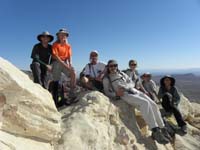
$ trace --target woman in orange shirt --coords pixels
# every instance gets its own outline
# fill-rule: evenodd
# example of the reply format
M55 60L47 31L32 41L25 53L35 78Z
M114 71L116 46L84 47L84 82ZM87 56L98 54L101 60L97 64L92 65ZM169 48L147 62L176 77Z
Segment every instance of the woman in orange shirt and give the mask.
M73 67L72 66L72 62L71 58L72 56L72 52L70 44L69 45L67 39L69 35L69 33L65 30L67 29L60 29L58 33L57 31L57 41L53 44L52 49L52 54L54 58L56 61L53 62L52 71L54 83L53 97L56 104L58 103L58 95L57 97L58 91L58 81L59 81L61 77L61 75L62 71L65 75L70 76L71 81L70 82L70 90L71 88L69 95L70 98L75 98L74 90L76 86L76 75Z

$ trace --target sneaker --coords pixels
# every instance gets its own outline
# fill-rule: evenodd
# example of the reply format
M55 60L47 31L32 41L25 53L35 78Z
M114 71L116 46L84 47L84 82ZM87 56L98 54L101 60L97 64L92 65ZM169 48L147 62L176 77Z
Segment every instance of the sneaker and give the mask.
M172 142L174 140L172 138L165 127L161 129L162 134L170 141Z
M161 144L165 144L169 143L169 140L164 136L160 130L155 130L157 131L152 131L152 138L157 141L157 142Z
M181 127L182 132L185 134L187 134L187 125L185 125Z

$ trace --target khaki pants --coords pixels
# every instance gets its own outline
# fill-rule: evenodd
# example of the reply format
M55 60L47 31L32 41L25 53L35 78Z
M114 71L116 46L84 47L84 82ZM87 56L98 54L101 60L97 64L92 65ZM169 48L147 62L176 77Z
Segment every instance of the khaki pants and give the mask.
M139 109L145 121L148 125L150 129L157 127L163 128L164 127L164 123L162 119L161 114L157 105L154 101L153 101L146 95L141 92L138 91L136 94L130 94L126 92L121 98L129 104L136 107L138 109Z
M65 68L62 64L57 61L54 61L52 65L52 70L53 80L56 81L60 80L61 76L62 71L66 76L70 76L70 71Z

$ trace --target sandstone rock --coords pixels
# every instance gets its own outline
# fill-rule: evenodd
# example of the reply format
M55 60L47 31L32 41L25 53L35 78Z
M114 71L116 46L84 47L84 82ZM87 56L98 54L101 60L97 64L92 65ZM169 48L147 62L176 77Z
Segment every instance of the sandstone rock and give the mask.
M172 146L169 144L165 146L157 143L152 140L150 136L143 137L141 133L134 114L134 108L131 107L123 101L121 100L115 102L111 101L105 96L101 93L97 92L90 92L86 93L82 93L80 96L80 101L72 106L67 107L60 110L62 114L63 126L64 133L59 143L55 149L62 150L70 150L74 149L83 150L135 150L149 149L150 150L159 149L164 149L173 150Z
M10 63L2 58L0 58L0 116L2 123L1 129L10 133L16 134L20 136L33 137L44 140L49 141L55 141L59 139L61 134L61 116L55 107L54 102L50 93L39 85L32 82L25 74L15 67Z
M49 143L44 142L27 138L13 135L14 134L10 134L6 132L0 130L0 150L54 150L52 145Z
M194 112L191 104L189 100L183 95L181 95L181 99L179 107L184 119L188 120L187 119L194 116Z

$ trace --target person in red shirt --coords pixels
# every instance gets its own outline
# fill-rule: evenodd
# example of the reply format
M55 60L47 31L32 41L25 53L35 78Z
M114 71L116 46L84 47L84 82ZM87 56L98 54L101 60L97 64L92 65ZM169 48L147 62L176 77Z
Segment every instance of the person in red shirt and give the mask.
M57 40L52 46L52 52L53 58L56 60L53 62L52 69L52 73L54 82L53 91L53 97L56 104L58 101L58 95L57 97L58 91L58 81L59 81L61 77L61 73L63 72L66 76L70 76L71 81L70 82L70 90L69 97L71 98L75 98L74 90L76 86L76 75L73 67L72 66L72 61L71 56L72 58L72 52L71 47L67 40L69 33L65 30L67 29L60 29L57 33Z

